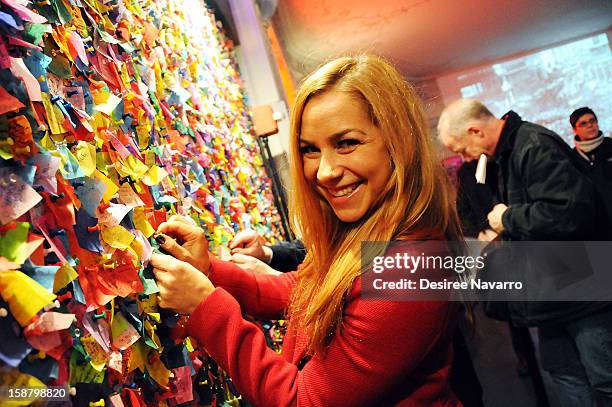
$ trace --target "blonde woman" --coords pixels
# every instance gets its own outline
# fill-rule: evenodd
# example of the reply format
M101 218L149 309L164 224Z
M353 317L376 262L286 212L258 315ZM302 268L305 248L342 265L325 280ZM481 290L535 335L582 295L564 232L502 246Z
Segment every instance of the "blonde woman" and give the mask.
M456 307L448 302L374 300L361 298L360 246L362 241L416 240L433 239L459 240L460 236L451 190L428 134L419 98L393 67L377 56L342 57L326 64L304 80L297 95L291 117L291 173L293 189L290 219L296 219L308 253L299 271L276 276L258 275L210 257L203 231L175 218L159 227L159 233L166 237L162 248L175 257L154 254L152 261L160 289L159 305L190 315L188 331L231 377L245 399L257 406L446 406L459 404L449 388L448 379L452 356L451 343ZM259 318L289 317L289 327L280 356L266 346L264 336L256 326L242 318L241 311Z

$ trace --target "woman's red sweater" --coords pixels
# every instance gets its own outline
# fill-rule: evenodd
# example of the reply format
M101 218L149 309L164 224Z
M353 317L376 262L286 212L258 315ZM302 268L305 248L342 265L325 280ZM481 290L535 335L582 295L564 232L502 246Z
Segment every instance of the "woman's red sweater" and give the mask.
M243 397L256 406L431 406L456 406L460 404L450 390L448 382L452 357L451 339L455 320L456 306L449 302L399 301L365 299L360 297L361 279L357 279L345 304L342 326L323 355L316 354L298 370L298 365L306 353L305 336L288 330L280 355L267 347L264 336L259 327L243 319L242 312L261 319L281 319L288 305L290 293L296 282L297 271L276 276L255 274L241 269L229 262L213 260L209 277L217 288L195 309L187 324L188 333L199 342L214 359L230 376Z

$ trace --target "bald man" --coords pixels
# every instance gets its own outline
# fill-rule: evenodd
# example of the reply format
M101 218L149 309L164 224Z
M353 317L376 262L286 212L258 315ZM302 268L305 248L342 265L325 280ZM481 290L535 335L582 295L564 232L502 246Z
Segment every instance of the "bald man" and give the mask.
M591 237L593 223L592 214L592 203L593 187L571 162L571 149L557 134L541 126L524 121L512 110L499 119L495 117L485 105L475 99L461 99L448 105L441 114L438 125L438 135L442 144L468 161L477 160L482 153L496 162L499 170L497 184L501 203L496 205L487 216L492 229L514 240L583 240Z
M541 126L524 121L517 113L510 111L500 119L495 117L485 105L474 99L460 99L445 108L438 122L438 135L442 144L468 161L477 160L483 153L497 165L497 183L500 203L495 206L488 215L489 225L506 240L529 241L566 240L570 241L591 240L595 229L596 199L593 185L573 163L571 149L557 134ZM548 309L532 302L516 308L514 303L509 303L512 322L528 325L539 325L540 349L542 364L556 383L562 406L612 405L612 312L609 303L548 303ZM510 272L518 273L517 264L512 264ZM545 273L541 267L532 269Z

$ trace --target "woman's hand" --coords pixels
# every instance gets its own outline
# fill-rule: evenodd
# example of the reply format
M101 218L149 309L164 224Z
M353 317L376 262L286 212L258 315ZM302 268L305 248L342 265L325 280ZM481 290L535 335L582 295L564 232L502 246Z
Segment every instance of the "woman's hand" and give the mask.
M189 264L167 255L154 253L151 258L151 263L157 282L160 291L158 295L158 305L163 308L168 308L185 315L190 315L201 302L214 290L214 286L206 276Z
M187 262L203 273L208 275L210 267L210 261L208 247L208 242L205 235L204 230L194 224L190 219L176 215L171 217L168 221L161 224L158 229L155 237L160 246L164 251L180 260Z
M265 246L265 243L261 237L255 230L248 229L238 233L229 244L232 254L240 253L241 254L251 256L268 264L272 256L272 251L269 247Z
M239 253L234 253L231 257L230 261L237 265L239 267L246 270L250 270L257 274L278 275L282 274L282 273L272 268L268 265L257 258Z

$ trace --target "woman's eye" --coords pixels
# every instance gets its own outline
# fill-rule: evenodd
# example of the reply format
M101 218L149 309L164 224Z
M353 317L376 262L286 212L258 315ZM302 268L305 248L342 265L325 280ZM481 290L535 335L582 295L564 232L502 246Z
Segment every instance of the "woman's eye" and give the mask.
M304 146L300 147L300 153L301 155L312 154L318 152L318 151L319 150L312 146Z
M339 150L342 151L351 151L357 147L357 146L362 143L358 140L354 139L344 139L339 141L337 145Z

